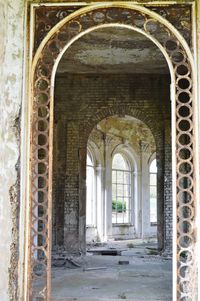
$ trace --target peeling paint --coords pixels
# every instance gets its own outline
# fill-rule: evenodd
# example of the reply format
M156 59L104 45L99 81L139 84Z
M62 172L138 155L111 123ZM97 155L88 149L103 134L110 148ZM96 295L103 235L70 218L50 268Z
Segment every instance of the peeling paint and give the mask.
M12 54L12 58L15 60L20 58L22 54L20 49L18 49L18 51ZM15 45L14 45L15 47L17 46Z
M7 80L11 82L12 84L16 82L16 74L12 74L8 76Z
M19 219L20 197L20 157L19 157L15 167L17 174L17 179L15 184L11 186L10 190L9 191L11 208L12 228L12 242L10 246L11 258L10 256L9 278L9 291L10 301L13 301L18 300L18 271L19 249ZM19 117L15 119L14 126L13 124L13 129L15 133L17 142L18 143L18 147L20 150L20 115L19 113Z
M0 111L1 115L0 124L0 161L1 165L0 172L0 183L4 183L0 187L0 259L0 301L18 300L17 296L18 250L18 233L19 195L19 155L20 151L19 147L20 143L19 130L19 121L20 108L22 100L22 88L23 52L24 43L23 38L24 32L23 28L24 16L24 0L16 1L14 0L0 1L0 18L1 22L0 33L0 42L1 46L0 51L0 84L1 88L0 95Z
M10 260L9 277L9 292L10 300L17 300L18 277L18 254L19 256L18 247L19 237L17 224L18 225L19 208L18 189L18 183L17 183L11 187L9 191L10 195L10 199L12 211L12 221L13 225L12 230L12 242L10 248L11 255Z

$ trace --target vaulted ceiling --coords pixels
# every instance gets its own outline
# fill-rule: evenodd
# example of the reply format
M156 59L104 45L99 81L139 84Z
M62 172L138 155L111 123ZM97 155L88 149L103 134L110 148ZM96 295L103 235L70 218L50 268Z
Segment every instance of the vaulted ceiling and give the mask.
M67 51L64 54L59 64L57 71L59 73L105 73L120 74L124 73L143 74L141 73L150 74L168 74L169 72L168 66L164 57L160 50L152 41L142 34L129 29L116 27L109 27L96 30L85 35L71 45Z

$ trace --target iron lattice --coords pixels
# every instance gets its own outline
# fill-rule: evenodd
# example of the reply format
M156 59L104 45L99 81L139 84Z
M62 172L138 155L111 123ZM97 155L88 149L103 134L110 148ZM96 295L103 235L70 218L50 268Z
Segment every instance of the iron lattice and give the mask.
M37 61L34 70L33 85L32 118L31 165L31 220L29 265L31 270L29 282L29 300L50 300L51 290L50 286L51 268L51 230L52 156L53 99L53 83L52 72L56 61L70 41L85 31L102 25L115 26L129 26L134 30L138 30L156 41L160 48L164 48L173 67L173 73L175 81L175 99L176 141L176 181L177 221L177 284L178 300L185 301L194 301L195 279L196 274L194 249L195 235L194 231L195 213L194 150L193 89L193 78L191 60L181 40L177 38L171 28L149 11L140 7L123 7L112 5L112 7L89 7L84 11L63 23L50 37L43 48Z

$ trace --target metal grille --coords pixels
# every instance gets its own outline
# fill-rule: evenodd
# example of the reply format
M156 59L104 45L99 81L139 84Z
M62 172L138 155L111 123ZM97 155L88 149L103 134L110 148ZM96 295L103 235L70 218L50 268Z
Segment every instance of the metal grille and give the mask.
M34 37L34 53L35 53L40 44L45 37L53 27L67 16L88 4L83 4L83 2L80 2L75 5L61 5L57 6L51 5L39 5L34 7L35 30ZM185 39L189 45L191 45L192 27L192 9L191 3L178 4L178 3L170 5L170 4L165 5L162 2L162 5L157 6L145 4L145 7L155 12L165 19L169 21L181 34Z
M194 230L195 209L194 196L194 157L193 146L194 139L193 120L193 85L191 61L186 45L173 28L164 19L144 8L128 4L118 5L114 4L106 7L95 6L82 9L71 18L64 19L53 33L49 33L49 38L43 48L39 48L35 61L33 81L32 124L31 153L31 217L29 269L30 273L28 294L30 300L50 300L51 288L51 231L52 159L52 137L53 115L53 89L51 90L53 83L53 67L59 55L70 41L85 31L94 27L109 26L126 26L139 31L155 41L160 48L166 51L165 55L170 60L173 67L172 78L175 77L175 105L176 137L176 186L177 218L177 269L178 273L177 282L178 300L185 301L194 300L195 277L194 246L195 235Z

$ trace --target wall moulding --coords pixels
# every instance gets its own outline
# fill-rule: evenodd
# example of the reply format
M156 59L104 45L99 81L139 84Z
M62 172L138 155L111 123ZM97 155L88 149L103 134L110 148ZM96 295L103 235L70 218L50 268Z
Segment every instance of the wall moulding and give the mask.
M188 16L186 23L181 23L182 15L176 26L164 19L163 14L168 12L168 8L148 7L141 6L126 2L107 2L81 7L74 4L66 12L66 7L37 6L32 6L32 26L35 33L34 42L34 55L30 74L31 84L30 91L31 139L30 156L31 162L30 175L30 204L29 239L28 246L29 254L27 274L28 280L26 300L51 300L51 251L52 187L52 149L54 81L57 66L63 54L70 45L82 36L98 28L111 27L121 27L136 31L144 35L156 44L166 58L171 73L172 129L173 168L174 240L174 300L186 301L187 300L196 301L196 248L195 244L196 212L196 185L195 178L196 172L195 142L196 122L194 114L194 110L196 103L196 78L193 55L189 47L192 39L192 16L191 9L186 5ZM189 124L189 128L186 131L182 123ZM184 75L178 66L184 66ZM190 26L179 29L188 22ZM37 284L41 278L42 287ZM175 13L176 6L170 9ZM161 15L157 12L163 10ZM185 31L187 34L184 40Z

